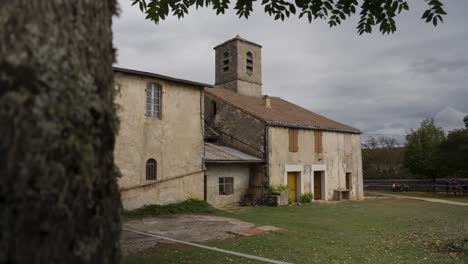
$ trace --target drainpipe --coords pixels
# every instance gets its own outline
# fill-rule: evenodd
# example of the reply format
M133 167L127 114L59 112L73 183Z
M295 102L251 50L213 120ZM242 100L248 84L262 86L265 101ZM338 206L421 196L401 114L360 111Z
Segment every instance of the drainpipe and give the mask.
M264 137L264 154L265 166L264 170L265 178L268 179L268 188L269 186L269 126L267 125L265 126ZM261 198L263 203L265 199L264 195L264 191L265 187L267 187L265 183L266 183L265 179L262 179Z

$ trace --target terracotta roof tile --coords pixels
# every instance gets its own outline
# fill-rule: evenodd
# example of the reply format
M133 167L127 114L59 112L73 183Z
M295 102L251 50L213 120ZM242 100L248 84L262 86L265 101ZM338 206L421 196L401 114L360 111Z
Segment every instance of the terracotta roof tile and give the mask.
M207 95L212 96L258 119L263 121L272 126L291 127L314 129L352 133L362 133L358 129L342 124L289 102L277 97L269 97L271 101L271 108L266 108L264 105L263 98L248 96L239 94L223 88L205 88Z

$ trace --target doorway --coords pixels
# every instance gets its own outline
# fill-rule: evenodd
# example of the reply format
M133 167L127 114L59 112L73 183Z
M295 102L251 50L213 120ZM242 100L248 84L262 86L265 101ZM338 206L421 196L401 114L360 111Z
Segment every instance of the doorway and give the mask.
M347 172L346 175L346 189L350 191L352 190L352 177L350 172Z
M289 191L288 198L293 201L296 202L297 202L297 172L287 172L287 184Z
M314 171L314 199L317 200L322 200L322 172L320 171Z

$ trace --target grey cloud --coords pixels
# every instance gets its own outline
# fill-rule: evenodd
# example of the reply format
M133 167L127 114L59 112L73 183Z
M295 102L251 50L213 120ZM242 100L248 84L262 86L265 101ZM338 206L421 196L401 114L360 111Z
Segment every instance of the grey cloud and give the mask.
M130 7L130 1L120 1L122 12L121 17L114 20L115 45L118 49L118 66L139 69L209 83L214 83L214 46L236 34L263 45L262 54L264 93L282 97L295 103L336 120L360 128L364 133L364 138L370 135L385 134L397 136L402 139L402 135L418 125L421 120L428 117L437 117L436 121L446 129L459 125L455 121L460 115L455 113L468 113L468 54L465 47L468 42L468 30L465 26L468 21L468 1L446 1L446 7L449 15L443 24L436 28L419 20L425 5L423 1L411 1L411 12L398 18L399 31L395 34L383 36L376 32L372 35L358 36L355 29L356 18L340 27L330 29L322 20L309 24L303 20L291 19L281 23L264 14L257 4L252 17L248 20L237 18L234 11L230 10L226 16L215 16L210 9L191 10L191 14L182 20L171 17L157 25L145 20L137 8Z

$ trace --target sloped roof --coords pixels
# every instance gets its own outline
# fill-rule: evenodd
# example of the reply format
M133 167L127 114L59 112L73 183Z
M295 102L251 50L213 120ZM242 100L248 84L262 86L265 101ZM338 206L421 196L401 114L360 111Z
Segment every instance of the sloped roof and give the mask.
M263 160L240 151L232 148L211 143L205 142L205 151L204 158L206 162L230 163L235 163L256 162L263 162Z
M214 87L211 85L197 82L178 78L162 75L154 73L136 70L123 68L115 67L113 67L113 71L116 72L124 73L132 75L143 76L151 78L161 79L163 80L182 83L194 86L198 88L210 87Z
M277 97L269 97L271 101L271 108L266 108L262 99L264 98L248 96L236 93L227 89L221 88L206 88L205 91L208 96L212 96L248 114L272 126L289 127L312 129L350 133L362 133L357 129L335 121L301 107Z

